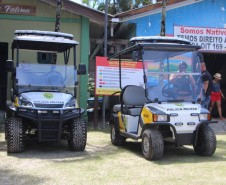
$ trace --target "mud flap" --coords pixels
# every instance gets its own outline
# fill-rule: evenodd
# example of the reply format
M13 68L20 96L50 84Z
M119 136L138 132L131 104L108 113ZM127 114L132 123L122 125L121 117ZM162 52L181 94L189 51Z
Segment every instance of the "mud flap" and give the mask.
M117 115L118 114L112 114L110 118L109 123L111 125L115 125L115 127L116 131L120 131L119 124L119 119Z

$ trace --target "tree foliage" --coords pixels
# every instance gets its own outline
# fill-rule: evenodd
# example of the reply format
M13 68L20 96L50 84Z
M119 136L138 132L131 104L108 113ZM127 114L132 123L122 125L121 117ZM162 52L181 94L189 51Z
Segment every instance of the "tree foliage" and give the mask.
M98 0L82 0L82 3L88 6L89 7L94 9L96 6L98 2Z
M114 15L118 13L124 12L127 11L144 6L152 4L152 0L108 0L108 13ZM82 3L92 8L94 8L101 11L105 11L105 0L82 0Z

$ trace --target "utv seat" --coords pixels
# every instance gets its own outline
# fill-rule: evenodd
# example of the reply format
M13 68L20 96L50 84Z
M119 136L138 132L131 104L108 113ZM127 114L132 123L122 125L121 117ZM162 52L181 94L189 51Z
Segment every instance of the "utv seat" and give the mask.
M113 109L115 113L116 112L122 111L122 113L131 115L132 116L139 116L144 105L144 104L149 102L145 95L145 91L142 87L138 86L134 86L130 85L131 86L126 86L122 91L120 97L121 95L121 104L114 105Z

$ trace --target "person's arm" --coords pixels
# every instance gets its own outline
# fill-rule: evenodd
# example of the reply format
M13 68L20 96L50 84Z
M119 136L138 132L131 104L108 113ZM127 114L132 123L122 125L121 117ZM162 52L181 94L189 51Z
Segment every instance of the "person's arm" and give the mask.
M170 76L170 80L169 78L170 83L174 83L178 78L182 76L181 74L173 74L171 75ZM183 73L183 72L182 71L182 73Z
M191 83L191 89L192 95L195 95L196 89L195 81L192 75L189 75L190 85Z
M170 76L170 80L169 78L170 82L171 83L172 83L176 81L178 79L179 75L173 74L171 75Z
M189 75L189 78L191 85L195 85L195 81L192 75Z
M205 93L205 95L208 87L209 81L208 79L207 81L205 81L203 82ZM203 92L202 94L203 91L201 89L199 97L200 98L202 99L203 97Z
M220 93L223 99L225 99L225 98L220 88Z
M203 82L204 86L205 94L206 92L209 84L209 80Z

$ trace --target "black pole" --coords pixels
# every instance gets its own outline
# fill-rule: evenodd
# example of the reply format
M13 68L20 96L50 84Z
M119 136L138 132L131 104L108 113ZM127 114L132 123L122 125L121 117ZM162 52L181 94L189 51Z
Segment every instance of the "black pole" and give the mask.
M165 36L165 27L166 13L166 1L168 0L162 0L162 10L161 25L161 30L160 34L161 36Z
M108 16L108 0L105 0L105 28L104 43L104 57L107 57L107 32ZM102 107L102 127L104 130L105 126L105 96L103 96Z
M55 32L59 32L60 30L60 22L61 14L62 4L62 0L57 0L57 4L56 17L55 28ZM52 62L52 64L56 64L57 58L57 54L55 53L53 53L52 58L51 64Z

